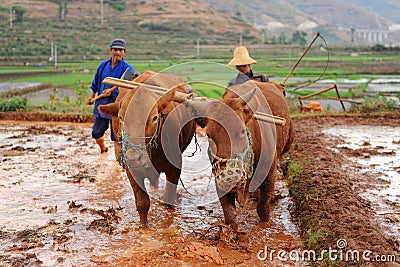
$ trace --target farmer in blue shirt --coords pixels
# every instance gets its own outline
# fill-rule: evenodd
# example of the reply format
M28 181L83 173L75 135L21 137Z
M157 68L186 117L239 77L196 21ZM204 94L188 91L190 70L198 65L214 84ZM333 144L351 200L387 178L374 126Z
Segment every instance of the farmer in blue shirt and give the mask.
M107 77L120 78L128 67L134 75L135 73L134 67L122 59L126 52L126 41L122 39L115 39L109 44L110 50L111 58L102 62L97 69L95 76L90 87L92 91L91 97L87 101L88 104L94 104L93 114L95 118L94 124L92 128L92 136L100 148L101 153L107 152L108 150L104 143L104 135L109 126L111 130L111 139L115 145L116 139L112 129L111 121L111 117L106 115L101 114L98 110L98 106L115 102L116 99L119 93L118 89L112 90L110 85L103 84L102 81ZM98 96L103 95L104 97L94 100L96 93Z

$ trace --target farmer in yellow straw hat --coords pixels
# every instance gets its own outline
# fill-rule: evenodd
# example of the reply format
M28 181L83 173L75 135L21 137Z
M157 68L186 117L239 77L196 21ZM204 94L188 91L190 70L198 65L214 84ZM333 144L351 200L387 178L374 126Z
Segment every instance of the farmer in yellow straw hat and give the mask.
M264 74L253 72L250 67L251 64L256 64L257 62L249 56L248 50L244 46L240 46L235 48L234 52L234 56L232 60L226 65L231 66L235 66L239 73L233 78L229 81L227 86L228 88L234 85L241 84L249 80L255 80L261 82L267 82L270 80Z

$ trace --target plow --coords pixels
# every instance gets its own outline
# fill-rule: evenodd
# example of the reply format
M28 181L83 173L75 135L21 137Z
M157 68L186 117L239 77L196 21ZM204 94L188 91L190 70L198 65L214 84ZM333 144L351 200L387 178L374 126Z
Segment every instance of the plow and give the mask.
M340 95L339 90L336 83L331 86L326 88L319 91L314 92L307 95L297 97L299 102L299 111L307 111L308 107L304 106L302 100L304 100L321 94L327 92L331 90L335 90L337 97L330 97L327 99L333 100L340 101L343 111L346 111L346 109L343 102L347 102L357 104L361 104L361 102L351 100L343 99ZM314 81L312 83L316 82L323 76L327 69L329 61L329 51L326 42L322 36L318 32L302 55L295 64L290 71L281 85L285 87L287 81L299 64L303 58L313 45L318 38L320 38L324 41L326 50L328 54L328 58L327 63L323 71L319 77ZM310 83L296 88L295 90L306 87L306 86L312 84ZM318 107L322 109L321 105Z
M303 105L303 101L302 100L308 99L310 98L329 91L334 90L335 90L337 97L330 97L327 99L339 101L341 104L343 111L347 111L343 102L347 102L355 104L362 104L362 102L352 100L344 99L341 97L337 86L338 85L334 84L333 85L329 87L313 93L307 94L309 95L299 96L297 97L299 102L299 110L302 111L307 111L308 109L308 107Z

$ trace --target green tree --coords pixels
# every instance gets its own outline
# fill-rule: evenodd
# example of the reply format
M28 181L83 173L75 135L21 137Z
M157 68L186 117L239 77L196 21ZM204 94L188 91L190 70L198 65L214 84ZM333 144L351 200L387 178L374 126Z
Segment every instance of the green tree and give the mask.
M23 22L24 16L24 15L28 10L25 8L21 6L14 6L11 8L15 11L16 17L16 21L19 22Z
M0 11L4 11L9 12L11 8L12 12L15 12L16 16L16 21L18 22L22 22L24 18L25 13L28 11L27 9L21 6L16 6L8 7L4 7L0 6Z
M70 2L76 1L74 0L50 0L50 2L58 3L59 5L59 19L62 21L64 21L68 10L67 8L67 4Z
M279 43L282 44L286 44L286 37L284 33L282 32L281 31L279 38Z
M307 43L306 38L305 40L305 35L306 37L307 33L298 31L295 31L292 36L292 39L291 40L293 43L303 45Z
M104 4L105 3L109 4L112 8L118 11L122 11L125 10L126 5L125 0L104 0Z

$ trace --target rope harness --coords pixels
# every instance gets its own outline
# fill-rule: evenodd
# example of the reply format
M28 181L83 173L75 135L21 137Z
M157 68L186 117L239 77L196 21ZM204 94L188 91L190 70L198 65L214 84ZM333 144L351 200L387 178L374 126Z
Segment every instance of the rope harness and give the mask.
M247 144L244 150L240 153L231 158L227 159L219 157L211 153L214 159L212 163L212 173L214 174L216 183L219 189L225 192L243 193L248 189L253 173L254 153L252 147L252 141L250 132L246 128L247 138Z
M158 114L156 131L154 132L152 136L146 136L133 138L129 138L129 134L122 129L122 122L120 119L120 125L121 133L118 137L118 141L121 147L118 157L118 162L125 170L128 165L129 161L130 162L136 161L138 163L142 163L146 158L146 154L150 160L152 155L151 150L158 147L157 139L160 133L162 124L165 120L165 118L168 113L164 111ZM132 139L150 139L148 143L144 145L139 145L133 144ZM147 161L147 166L149 163ZM143 163L146 164L146 161Z

